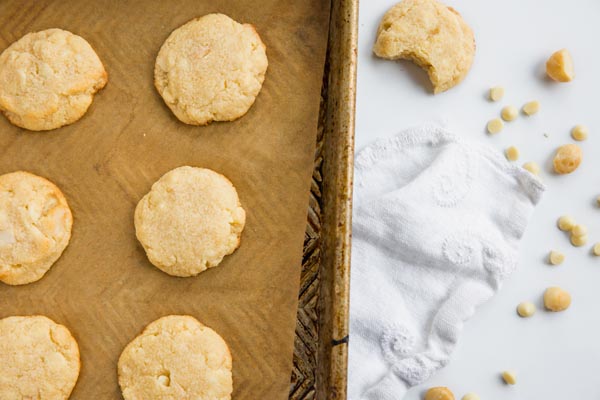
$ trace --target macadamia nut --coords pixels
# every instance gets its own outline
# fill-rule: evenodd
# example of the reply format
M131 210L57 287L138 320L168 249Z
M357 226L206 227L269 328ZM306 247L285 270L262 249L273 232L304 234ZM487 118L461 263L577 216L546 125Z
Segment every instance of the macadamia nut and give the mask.
M566 310L570 306L571 302L571 295L566 291L559 287L550 287L545 290L544 296L544 307L550 311L557 312Z
M555 156L553 162L555 172L559 174L567 174L571 173L577 169L581 162L582 158L582 151L577 145L573 144L568 144L562 146L558 148Z
M454 400L455 398L453 394L448 387L433 387L428 390L425 395L424 400Z
M567 49L562 49L552 54L546 63L546 71L548 76L552 79L558 82L570 82L574 77L574 66L572 58Z

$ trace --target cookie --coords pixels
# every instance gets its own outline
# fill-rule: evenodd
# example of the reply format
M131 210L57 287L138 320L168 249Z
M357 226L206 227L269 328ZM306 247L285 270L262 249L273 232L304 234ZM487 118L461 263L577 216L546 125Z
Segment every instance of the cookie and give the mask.
M80 369L80 357L78 344L67 328L43 316L14 316L0 319L0 399L6 400L29 399L48 399L57 400L68 399L77 381Z
M193 125L204 125L214 121L232 121L244 115L252 105L261 89L268 64L265 47L254 27L249 24L241 24L222 14L209 14L186 23L172 32L160 49L155 66L155 86L167 105L181 122Z
M141 334L126 346L118 361L118 378L124 400L138 400L142 399L165 400L191 399L200 400L230 400L232 391L232 358L227 344L217 333L190 316L172 316L162 317L148 325Z
M235 188L227 178L211 170L185 166L170 171L153 184L151 191L140 200L135 211L135 222L136 236L144 248L151 263L168 274L183 277L194 276L207 269L218 265L225 256L234 252L239 245L241 233L245 224L245 211L241 206Z
M107 74L99 58L86 40L70 32L59 29L49 29L43 31L27 34L4 50L0 56L0 109L13 124L23 128L35 131L52 130L79 120L85 113L92 102L94 94L107 84Z
M19 171L0 176L0 281L12 285L20 285L30 283L41 279L63 252L70 240L72 223L72 215L64 195L53 183L41 177L25 172Z
M405 59L410 60L426 70L433 85L434 93L438 93L448 90L462 81L467 74L472 64L475 52L475 42L473 32L457 11L434 0L404 0L391 8L384 16L379 26L374 51L377 56L390 60Z

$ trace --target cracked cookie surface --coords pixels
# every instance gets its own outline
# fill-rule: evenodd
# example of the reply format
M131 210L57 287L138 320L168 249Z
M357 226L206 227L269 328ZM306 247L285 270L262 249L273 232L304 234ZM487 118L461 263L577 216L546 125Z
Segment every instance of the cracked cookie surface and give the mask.
M235 188L227 178L209 169L184 166L170 171L153 184L150 192L141 199L136 208L134 219L137 238L144 248L151 263L168 274L183 277L194 276L207 269L218 265L226 255L233 253L240 243L240 237L245 224L245 212L241 205Z
M20 399L43 400L48 399L59 400L68 399L77 381L80 369L80 355L77 343L67 328L43 316L15 316L0 319L0 399L7 400Z
M118 362L118 378L124 400L150 399L163 400L195 399L200 400L230 400L232 391L232 358L226 342L214 331L190 316L171 315L159 319L149 324L139 336L129 343L123 351Z
M208 14L187 23L173 31L162 46L157 57L155 67L155 86L165 102L179 120L185 123L195 125L205 125L213 121L231 121L241 117L250 109L261 89L268 65L265 47L254 27L249 24L241 24L222 14Z
M467 74L472 64L475 52L475 42L472 30L465 22L457 11L435 0L403 0L391 8L384 16L379 26L374 51L378 57L394 60L401 59L410 60L427 71L436 94L445 91L461 82Z
M65 198L60 189L51 182L41 177L22 171L17 171L0 176L0 281L13 285L27 284L41 279L60 256L68 244L71 236L72 220L72 214Z
M0 109L13 124L23 128L35 131L52 130L79 120L86 112L93 100L94 94L107 84L107 74L98 56L86 40L70 32L59 29L49 29L43 31L27 34L12 44L0 54Z

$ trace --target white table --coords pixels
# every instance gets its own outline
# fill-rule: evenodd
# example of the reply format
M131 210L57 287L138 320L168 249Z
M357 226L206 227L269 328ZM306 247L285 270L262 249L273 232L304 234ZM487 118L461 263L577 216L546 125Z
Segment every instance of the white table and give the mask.
M431 386L449 386L459 400L466 392L475 391L483 400L500 399L556 400L577 399L600 399L600 257L593 257L590 252L591 245L600 240L600 209L595 203L596 196L600 195L600 1L596 0L506 0L502 1L448 0L447 4L457 9L474 30L477 43L477 53L470 73L460 85L443 94L433 96L425 73L408 62L393 62L377 59L371 53L379 20L395 0L362 0L360 7L357 119L356 141L357 151L377 138L392 135L404 128L430 120L445 119L451 130L470 139L488 144L501 152L510 145L518 146L522 154L518 162L535 161L543 166L542 179L547 185L547 190L532 219L522 243L519 268L506 282L496 297L481 307L466 325L450 364L429 381L410 391L407 400L420 399L424 390ZM572 175L558 176L551 174L551 159L557 146L571 141L570 128L576 124L586 124L591 131L589 139L581 144L585 158L580 168ZM527 100L540 100L542 110L532 118L521 117L506 125L501 133L493 137L485 134L486 121L498 115L503 104L512 104L520 108ZM575 61L576 77L572 83L558 84L545 80L544 63L552 52L564 47L569 49ZM590 242L585 248L572 248L566 236L554 226L560 214L569 214L588 225ZM543 311L541 299L545 287L557 285L570 291L573 298L571 309L555 314ZM516 304L524 300L535 301L539 311L530 319L521 319L515 313ZM495 104L486 100L487 89L500 84L507 90L503 101ZM567 254L564 265L551 267L544 261L552 248ZM503 385L498 374L506 368L517 371L517 386Z

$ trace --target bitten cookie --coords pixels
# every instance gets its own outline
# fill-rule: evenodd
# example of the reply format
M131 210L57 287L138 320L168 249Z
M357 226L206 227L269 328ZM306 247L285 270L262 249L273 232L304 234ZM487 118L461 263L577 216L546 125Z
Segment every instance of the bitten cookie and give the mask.
M72 223L72 214L65 198L61 191L51 182L41 177L25 172L19 171L0 176L0 281L12 285L18 285L30 283L41 279L63 252L70 240Z
M148 325L141 334L126 346L118 361L118 378L124 400L138 400L143 399L166 400L192 399L201 400L229 400L233 389L232 378L232 358L227 344L217 333L190 316L166 316L155 321Z
M434 0L404 0L391 8L384 16L378 29L377 39L374 48L374 53L379 57L392 60L401 59L411 60L427 71L434 88L434 93L439 93L447 90L461 82L468 72L472 64L475 52L475 42L473 32L457 11Z
M107 74L99 58L86 40L70 32L59 29L50 29L27 34L4 50L0 56L0 109L14 125L34 131L52 130L79 120L85 113L92 102L94 94L107 84Z
M0 399L6 400L27 399L46 399L59 400L68 399L77 381L80 369L80 355L77 343L67 328L43 316L14 316L0 319Z
M268 64L265 47L254 27L249 24L241 24L222 14L209 14L186 23L172 32L161 48L157 57L155 67L155 86L165 102L180 121L193 125L204 125L214 121L232 121L244 115L252 105L261 89Z
M245 224L245 211L241 206L235 188L227 178L211 170L185 166L170 171L153 184L151 191L140 200L135 211L135 221L136 236L143 246L151 263L168 274L183 277L194 276L211 267L217 266L226 255L233 253L239 245L241 233Z

